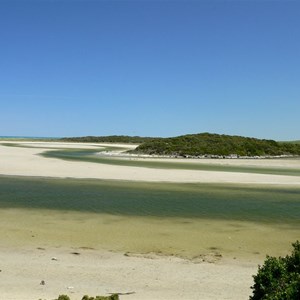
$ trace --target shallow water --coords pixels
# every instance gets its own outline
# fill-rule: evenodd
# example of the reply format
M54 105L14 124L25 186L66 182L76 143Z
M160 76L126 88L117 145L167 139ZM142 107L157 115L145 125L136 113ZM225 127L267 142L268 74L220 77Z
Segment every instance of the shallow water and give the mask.
M19 177L2 177L0 179L0 207L13 207L34 208L102 213L117 215L165 217L204 218L212 219L250 221L264 223L280 223L292 225L298 225L300 218L300 188L280 187L264 187L235 185L159 183L125 182L104 180L80 179L54 179Z
M114 150L121 150L123 148L109 147L97 150L67 150L63 149L54 151L47 151L41 154L41 155L45 157L76 161L82 161L105 164L124 166L145 167L149 168L168 169L202 170L209 171L237 172L263 174L285 175L294 176L300 176L300 169L293 168L275 167L239 166L215 164L217 165L207 164L201 162L197 163L179 162L174 159L174 162L167 161L159 161L155 160L151 161L141 159L137 160L138 159L123 158L109 157L97 155L98 152Z
M232 185L140 183L93 180L30 178L14 177L0 177L0 237L2 241L16 246L33 245L37 247L62 246L101 248L116 251L139 253L153 252L190 258L204 255L208 257L220 254L227 257L246 257L251 258L262 257L266 254L283 255L290 249L290 243L300 238L300 189L284 187L263 187Z

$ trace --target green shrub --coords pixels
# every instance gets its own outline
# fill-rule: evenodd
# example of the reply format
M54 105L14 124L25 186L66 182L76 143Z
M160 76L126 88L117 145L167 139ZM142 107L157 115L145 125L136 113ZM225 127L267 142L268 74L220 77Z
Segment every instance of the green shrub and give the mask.
M293 300L300 299L300 243L298 241L292 244L293 248L292 254L285 257L280 257L278 258L267 256L263 266L259 266L257 275L253 275L254 281L254 285L250 288L253 290L253 294L250 298L250 300Z
M102 296L90 297L87 295L83 296L82 300L119 300L119 298L118 294L114 294L110 296Z
M128 152L134 153L157 154L162 155L185 156L213 155L226 156L232 154L236 154L242 156L249 155L247 156L281 155L285 154L294 155L300 155L300 148L299 144L278 142L271 140L266 140L237 136L224 135L205 133L198 134L192 134L169 138L159 138L146 140L134 150Z
M69 296L65 295L60 295L57 300L70 300Z

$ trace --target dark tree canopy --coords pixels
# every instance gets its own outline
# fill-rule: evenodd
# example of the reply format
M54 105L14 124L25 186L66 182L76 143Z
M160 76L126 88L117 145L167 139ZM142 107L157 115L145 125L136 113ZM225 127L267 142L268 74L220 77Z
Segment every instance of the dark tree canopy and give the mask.
M267 256L263 266L259 266L258 273L254 276L254 285L252 286L253 294L250 298L250 300L296 300L300 299L300 243L298 241L293 244L293 249L292 254L285 257L276 258Z
M133 151L139 153L163 155L182 156L191 156L214 155L226 156L234 154L241 156L262 156L269 155L267 156L286 155L300 155L300 145L295 143L289 143L277 142L273 140L268 140L237 136L224 135L206 133L186 135L170 138L164 138L148 141L142 144Z

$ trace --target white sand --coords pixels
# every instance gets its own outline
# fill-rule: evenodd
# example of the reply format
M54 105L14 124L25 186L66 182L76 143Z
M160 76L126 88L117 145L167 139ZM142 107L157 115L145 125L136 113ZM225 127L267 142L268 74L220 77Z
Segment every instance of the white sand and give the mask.
M34 176L53 177L67 178L65 177L82 178L109 179L116 180L146 181L157 182L187 182L220 183L269 184L300 185L300 177L292 176L261 174L230 172L209 171L174 169L158 169L150 168L112 165L96 163L73 161L68 161L52 158L47 158L37 155L48 149L39 149L39 147L45 147L48 145L49 149L54 148L88 148L95 149L95 144L78 144L58 143L51 142L47 143L31 142L30 146L37 146L32 148L12 147L0 145L0 175ZM300 167L300 160L279 160L284 162L285 167ZM278 160L269 160L254 161L256 165L260 162L266 166L274 166L278 165ZM237 165L240 161L241 165L252 162L244 160L225 160L220 163ZM214 160L210 160L210 163L218 163ZM114 145L118 147L125 145ZM132 148L136 146L129 145ZM24 145L28 145L27 141ZM203 163L207 163L206 159Z
M166 300L187 299L191 300L206 299L228 299L235 300L248 299L251 292L252 276L257 270L257 264L232 261L215 264L205 263L196 264L180 259L172 257L157 257L152 259L140 257L127 257L119 253L92 250L60 248L54 248L42 250L31 248L15 249L0 247L0 285L1 299L15 300L52 299L61 294L68 294L73 300L79 300L85 294L92 296L118 292L120 293L135 292L134 294L120 296L120 299L137 300ZM41 280L45 280L45 285L40 285ZM77 251L80 255L70 254ZM54 256L58 260L51 260Z
M231 166L259 167L283 168L300 169L300 158L294 158L288 157L290 158L273 158L253 159L248 158L242 159L244 158L232 159L214 159L202 158L198 159L190 158L163 158L163 161L168 162L173 162L184 163L212 165ZM161 158L149 158L147 157L142 160L153 161L161 161Z
M47 247L43 250L38 250L39 245L28 244L23 247L12 247L8 241L9 237L5 237L1 240L0 249L0 291L1 299L23 300L42 299L52 299L61 294L69 294L73 300L81 299L84 294L88 294L92 296L118 292L136 292L133 294L120 296L120 299L170 300L183 299L200 299L204 300L223 299L248 299L251 292L252 274L256 273L258 261L250 263L244 260L229 260L223 259L219 262L210 264L205 262L197 264L174 257L156 257L151 259L143 257L128 257L120 253L106 252L102 250L92 250L55 247ZM89 148L94 149L101 145L89 144L79 144L28 142L22 143L33 148L9 147L0 145L0 174L5 175L89 178L141 181L235 183L300 185L300 177L256 174L207 171L155 169L112 165L85 162L67 161L37 155L46 150L40 148ZM237 165L262 165L266 166L299 168L299 160L242 160L224 160L220 162L213 160L206 160L202 163L217 163ZM45 280L46 284L40 285L41 280ZM75 251L81 255L70 254ZM59 260L51 260L54 256Z

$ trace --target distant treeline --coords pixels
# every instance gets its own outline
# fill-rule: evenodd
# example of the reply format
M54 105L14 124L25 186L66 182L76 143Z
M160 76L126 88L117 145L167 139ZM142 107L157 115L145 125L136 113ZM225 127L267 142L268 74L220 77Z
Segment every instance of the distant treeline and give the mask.
M282 143L289 143L300 144L300 140L296 140L294 141L287 141Z
M299 141L291 142L277 142L273 140L269 140L237 136L224 135L205 133L201 133L199 134L190 134L176 137L166 138L150 137L128 136L119 135L107 136L90 136L80 137L62 138L61 141L74 142L103 143L124 143L141 144L134 150L129 152L134 153L156 155L185 156L193 156L193 157L206 155L227 156L234 154L240 156L267 156L290 155L300 155L300 146Z
M238 136L223 135L206 133L199 134L192 134L169 138L163 138L147 141L142 144L132 151L134 153L139 153L157 155L188 156L198 157L199 156L207 155L228 156L234 154L240 156L267 156L290 155L300 155L300 144L289 142L278 142L271 140L260 139Z
M113 135L111 136L92 136L78 137L62 138L61 141L72 142L79 142L98 143L127 143L140 144L158 139L160 138L149 137L131 136L117 135Z

